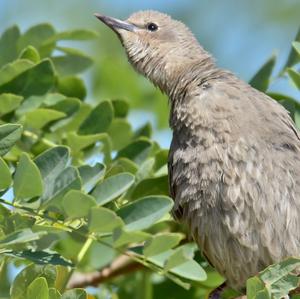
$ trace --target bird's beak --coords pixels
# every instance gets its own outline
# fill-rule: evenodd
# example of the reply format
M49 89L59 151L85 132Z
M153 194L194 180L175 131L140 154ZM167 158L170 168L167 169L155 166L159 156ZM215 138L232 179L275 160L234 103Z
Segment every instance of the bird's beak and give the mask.
M128 22L119 20L108 16L101 15L97 13L94 13L95 17L97 18L113 30L113 31L118 32L119 29L122 29L128 31L134 32L137 28L138 27Z

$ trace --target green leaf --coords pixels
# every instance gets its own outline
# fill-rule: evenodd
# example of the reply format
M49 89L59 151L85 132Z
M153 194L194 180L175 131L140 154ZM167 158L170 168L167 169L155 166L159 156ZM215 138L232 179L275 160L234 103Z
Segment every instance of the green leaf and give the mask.
M110 125L112 121L113 117L114 114L113 109L111 102L107 101L103 101L94 108L83 123L82 124L79 129L79 134L87 135L92 134L94 134L106 132Z
M271 287L272 298L276 299L280 299L284 297L285 296L289 295L289 292L299 287L300 283L300 277L296 277L298 276L291 274L289 274L272 284Z
M93 61L91 58L85 55L81 54L82 55L70 55L56 56L51 58L58 73L62 76L66 76L80 73L84 71L92 65Z
M22 126L17 124L6 124L4 125L0 125L0 156L2 156L6 154L16 142L16 141L20 139L22 132Z
M265 288L265 284L257 277L253 277L247 280L247 299L256 299L257 295L257 293L264 290Z
M62 146L58 146L48 150L44 152L40 155L34 160L35 163L39 169L43 180L44 188L44 192L42 198L43 202L44 201L51 198L55 192L54 187L54 183L58 176L62 173L66 166L69 160L69 151L67 147Z
M251 86L259 90L264 92L268 89L270 81L270 78L276 62L276 57L274 54L259 70L249 82Z
M44 24L39 24L32 27L27 30L20 38L18 43L18 47L19 51L23 50L25 48L30 45L36 48L43 58L44 57L49 56L54 49L55 45L55 43L51 42L53 43L45 42L56 33L52 25L46 23Z
M116 99L118 100L112 100L112 104L114 109L116 119L117 118L124 118L128 115L129 109L129 105L127 101L123 100Z
M96 31L84 29L75 29L77 30L73 30L61 32L56 34L49 39L48 42L55 42L61 40L89 40L94 39L98 37L98 33Z
M296 64L300 61L300 56L297 50L298 49L297 46L298 45L296 42L296 49L294 45L296 41L297 42L300 42L300 27L296 35L295 40L292 47L288 57L288 59L285 65L284 69L291 67Z
M0 190L3 190L9 187L12 181L11 174L9 168L3 159L0 156Z
M89 220L88 223L88 227L90 232L101 233L108 233L112 232L115 228L123 226L124 224L121 218L117 216L114 212L108 209L101 207L93 207L90 212Z
M28 286L27 293L27 299L48 299L49 297L49 293L47 281L44 277L38 277Z
M285 276L289 274L293 271L298 267L300 266L300 258L289 258L284 260L279 263L272 265L266 268L264 271L260 272L259 276L262 281L267 284L272 284L274 283Z
M47 264L55 265L59 265L67 267L68 266L73 266L73 264L58 254L57 253L42 251L36 251L27 250L23 251L10 251L4 254L6 254L6 255L24 259L29 260L35 263L35 264L44 265L49 265Z
M176 233L163 233L161 234L155 235L145 242L143 251L145 256L147 257L156 255L168 250L174 247L179 244L180 240L182 240L183 236L182 234Z
M43 183L41 175L39 170L35 163L29 158L28 154L22 153L19 163L18 163L14 177L14 182L13 187L14 195L18 200L31 198L36 197L42 195L43 191Z
M290 68L287 71L289 76L297 88L300 90L300 73Z
M57 290L54 288L49 288L49 298L52 299L61 299L61 295L58 290Z
M119 157L127 158L133 161L138 164L142 163L147 157L149 155L152 145L150 141L142 139L135 141L119 151L116 158L121 158Z
M148 196L135 201L117 211L118 216L122 218L126 225L126 229L129 231L142 230L148 228L155 223L171 210L173 205L173 201L169 198L165 196Z
M96 206L96 202L94 198L92 196L84 194L83 192L76 190L70 190L63 198L63 202L62 204L65 212L68 217L69 218L73 219L74 218L81 218L87 216L90 210L93 206Z
M152 127L150 123L146 123L146 124L137 129L134 133L134 138L138 138L143 137L151 138L152 134Z
M140 243L152 237L151 236L151 235L147 233L141 231L133 232L128 232L121 228L118 228L114 230L113 235L113 242L114 247L119 247L132 243Z
M66 96L71 97L73 97L81 99L81 100L85 98L87 93L84 83L82 79L74 76L65 76L67 77L59 78L61 77L58 78L57 87L58 91Z
M153 178L148 178L141 181L137 184L132 193L132 198L137 199L137 198L155 194L156 195L167 195L169 194L168 187L168 176L166 175L164 176Z
M96 199L96 200L99 205L103 205L122 195L124 193L134 184L135 178L132 174L128 173L121 173L114 176L109 177L99 184L96 187L92 193L92 194Z
M38 95L46 93L48 91L53 87L55 79L55 75L52 63L49 59L45 59L39 63L29 68L28 64L31 63L29 60L24 60L27 64L21 73L19 68L18 70L19 74L17 76L14 74L13 78L7 83L1 86L0 87L0 93L8 92L22 95L25 97L32 95ZM23 68L25 63L23 62ZM1 76L1 70L0 72L0 78ZM3 67L2 71L5 69Z
M26 59L19 59L11 63L7 64L0 69L0 87L8 83L16 78L21 74L33 67L34 65L32 62Z
M21 59L26 59L31 61L36 64L36 63L40 62L40 56L38 52L34 47L29 45L29 46L24 49L21 53L19 57Z
M65 117L66 115L65 113L51 109L39 108L32 111L27 112L24 116L25 125L31 128L38 129L42 129L44 126L53 121L58 120Z
M95 144L96 142L101 141L106 138L106 135L102 134L84 135L78 135L78 134L74 132L71 132L67 134L67 145L71 148L73 152L78 152L90 146Z
M56 208L57 208L61 211L63 210L62 203L62 199L65 194L71 189L76 190L80 190L81 188L81 183L78 170L74 167L70 166L66 168L55 178L55 179L51 186L51 194L47 203L46 202L46 206L50 206L55 209Z
M18 231L16 231L6 236L2 239L0 241L0 248L7 248L13 245L27 243L32 241L37 240L42 236L46 234L45 232L33 232L28 228Z
M73 290L68 290L63 294L61 298L64 299L86 299L88 298L86 293L84 289L71 289Z
M11 26L13 27L8 28L2 35L0 39L0 67L12 61L17 58L17 43L19 39L20 35L19 27L15 26Z
M43 266L31 264L21 271L17 276L12 285L10 293L12 299L22 299L26 298L26 294L28 287L35 279L39 277L43 277L46 278L47 282L49 288L54 287L56 278L56 271L55 267L49 265Z
M13 111L18 108L22 101L23 101L23 97L12 94L6 93L4 93L0 95L0 116L4 115Z
M201 266L195 261L191 259L190 259L185 262L180 264L180 265L169 270L170 273L175 274L181 277L189 280L198 281L204 281L208 278L205 272ZM163 268L167 261L174 252L174 250L169 250L158 255L147 258L150 262L162 268Z
M82 188L85 192L89 193L95 186L104 176L106 167L102 164L97 162L94 166L86 165L81 166L78 168L79 172L82 182Z
M168 258L165 264L164 268L167 272L168 271L185 263L192 259L192 254L189 250L189 248L183 247L184 246L177 248Z
M293 47L298 54L299 56L299 61L300 59L300 42L298 41L296 41L292 43ZM300 41L300 38L299 39Z
M111 138L113 147L113 150L119 150L128 144L133 134L132 133L131 125L126 120L122 119L114 119L111 124L107 132Z

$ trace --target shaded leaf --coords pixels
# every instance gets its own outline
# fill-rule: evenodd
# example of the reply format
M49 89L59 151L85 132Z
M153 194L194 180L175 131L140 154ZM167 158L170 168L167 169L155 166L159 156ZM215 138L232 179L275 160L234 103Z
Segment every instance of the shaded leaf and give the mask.
M82 124L79 129L79 134L83 134L84 135L101 133L106 132L110 125L112 121L113 117L114 114L113 109L111 102L107 101L103 101L94 108Z
M0 39L0 67L12 61L17 58L17 43L19 39L20 35L20 32L18 27L14 25L6 30L7 31L4 31Z
M257 277L253 277L247 280L247 299L256 299L257 293L261 291L264 291L265 287L265 284Z
M270 78L276 62L276 56L273 55L260 69L249 82L251 86L259 90L264 92L265 91L268 89L270 81Z
M106 167L102 164L97 162L94 166L86 165L81 166L78 168L79 172L82 182L82 188L85 192L89 193L95 186L103 177L104 176Z
M121 173L114 176L109 177L99 184L96 187L92 193L92 194L96 199L96 200L99 205L103 205L120 196L130 188L134 183L135 178L132 174L128 173Z
M26 251L11 251L6 253L6 255L12 256L20 258L29 260L35 263L35 264L44 265L50 264L53 265L69 266L73 266L73 264L58 254L53 252L24 250Z
M29 60L23 60L27 62L26 70L21 72L17 77L14 73L14 78L4 85L0 86L0 93L7 92L23 95L25 97L33 95L38 95L46 93L54 84L55 79L55 75L52 63L48 58L35 65L28 68ZM25 63L23 63L23 68Z
M140 230L146 229L155 223L171 210L173 205L173 201L169 198L165 196L148 196L135 201L131 203L117 211L118 216L120 216L123 220L126 225L126 229L129 231Z
M286 67L291 67L296 64L300 61L300 56L294 46L291 49L286 63L284 69L288 68ZM295 38L295 42L294 41L293 46L296 41L297 42L300 42L300 27L297 33Z
M43 183L41 175L39 170L35 163L29 158L28 154L22 153L19 163L18 163L14 177L14 181L13 188L14 195L17 200L26 199L36 197L42 195L43 191Z
M150 152L152 145L151 141L146 140L142 139L133 142L124 148L119 151L116 158L121 158L119 157L127 158L139 164L144 160L146 159Z
M159 177L153 178L148 178L141 181L137 184L133 191L131 196L135 199L141 197L143 197L149 195L169 195L168 184L168 176L163 176Z
M93 61L90 57L87 56L82 54L83 55L65 55L52 57L51 60L53 61L55 68L60 75L65 76L81 73L92 65Z
M30 45L36 48L43 58L44 57L49 56L54 49L55 45L55 43L47 43L46 45L46 41L50 39L49 38L55 34L55 31L51 24L43 23L45 24L39 24L32 27L27 30L20 38L18 42L18 50L20 51Z
M112 104L114 109L115 114L114 112L116 118L125 118L128 114L129 110L129 106L128 102L124 100L116 99L117 100L112 100Z

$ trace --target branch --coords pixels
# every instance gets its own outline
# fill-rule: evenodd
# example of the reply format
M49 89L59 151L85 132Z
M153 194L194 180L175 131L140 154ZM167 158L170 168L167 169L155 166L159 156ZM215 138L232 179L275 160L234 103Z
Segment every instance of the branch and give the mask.
M119 276L140 270L141 269L145 268L143 265L137 262L133 261L129 256L125 255L121 255L116 259L107 267L103 268L102 270L89 273L81 273L77 272L73 274L68 283L67 288L71 289L72 288L84 288L88 286L96 286L118 276Z

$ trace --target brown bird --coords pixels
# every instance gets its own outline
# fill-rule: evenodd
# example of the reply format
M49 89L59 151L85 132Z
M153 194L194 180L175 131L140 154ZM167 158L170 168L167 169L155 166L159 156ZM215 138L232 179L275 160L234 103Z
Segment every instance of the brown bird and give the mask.
M126 22L109 17L96 14L98 18L116 32L124 47L131 63L136 70L145 76L168 95L170 104L170 126L174 132L169 155L169 182L171 195L174 200L173 215L179 220L187 224L193 237L205 255L218 271L227 278L228 285L236 289L242 289L247 279L271 264L291 256L300 256L300 135L288 113L282 106L265 94L254 89L230 72L217 67L212 57L199 44L188 28L182 23L172 19L167 15L153 11L144 11L133 14Z

